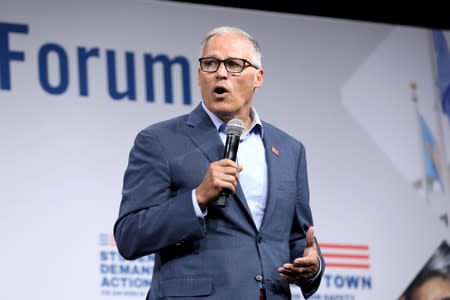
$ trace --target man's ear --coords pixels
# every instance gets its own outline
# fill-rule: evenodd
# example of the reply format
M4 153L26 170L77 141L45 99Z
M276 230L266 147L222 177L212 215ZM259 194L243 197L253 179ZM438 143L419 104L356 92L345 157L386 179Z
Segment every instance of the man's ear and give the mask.
M200 73L201 71L199 67L198 69L197 72L198 70L197 75L197 85L200 85Z
M256 75L255 82L255 88L258 88L262 86L264 82L264 71L263 69L259 69Z

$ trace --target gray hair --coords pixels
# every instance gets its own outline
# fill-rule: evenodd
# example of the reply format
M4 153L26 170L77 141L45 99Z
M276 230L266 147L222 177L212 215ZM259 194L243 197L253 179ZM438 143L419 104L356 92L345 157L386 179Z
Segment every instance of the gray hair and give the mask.
M235 27L224 26L220 26L213 29L208 32L205 37L202 41L200 50L201 54L207 41L211 38L216 35L227 34L236 34L241 36L247 39L250 43L252 47L251 49L252 57L252 63L259 68L262 66L261 61L262 54L261 49L256 39L242 29Z

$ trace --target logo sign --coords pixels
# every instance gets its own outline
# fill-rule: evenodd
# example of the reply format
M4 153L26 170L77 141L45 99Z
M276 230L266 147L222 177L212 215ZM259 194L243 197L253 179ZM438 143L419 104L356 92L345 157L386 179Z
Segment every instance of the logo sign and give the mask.
M121 257L117 250L113 235L101 233L99 236L99 271L100 279L99 283L100 289L100 294L106 296L122 296L139 297L139 299L144 299L151 285L154 260L154 255L148 256L132 261L128 261Z
M370 260L370 250L369 245L359 244L327 243L320 243L320 248L325 261L326 267L319 291L310 298L315 300L334 299L344 299L348 300L363 299L368 295L365 293L372 291L372 278L370 274L371 267ZM297 298L293 297L293 299L301 299L300 296Z

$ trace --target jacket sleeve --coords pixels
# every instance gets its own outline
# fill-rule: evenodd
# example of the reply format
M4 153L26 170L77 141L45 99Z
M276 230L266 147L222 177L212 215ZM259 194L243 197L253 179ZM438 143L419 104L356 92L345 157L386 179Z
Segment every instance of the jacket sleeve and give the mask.
M297 190L296 209L293 222L290 240L291 257L291 261L295 260L295 258L303 256L303 252L306 246L306 233L309 227L313 225L313 221L309 198L309 192L306 157L304 145L301 144L297 173ZM319 274L314 279L309 281L299 282L297 284L301 289L303 296L307 299L315 293L319 287L325 268L325 263L321 253L317 239L315 240L317 247L318 253L321 264L321 269Z
M163 248L183 243L188 240L205 238L203 219L196 216L192 202L192 190L174 191L171 181L170 166L166 151L153 131L146 129L138 134L130 152L128 165L124 176L122 196L118 218L114 225L114 235L119 253L126 259L134 259L151 254Z

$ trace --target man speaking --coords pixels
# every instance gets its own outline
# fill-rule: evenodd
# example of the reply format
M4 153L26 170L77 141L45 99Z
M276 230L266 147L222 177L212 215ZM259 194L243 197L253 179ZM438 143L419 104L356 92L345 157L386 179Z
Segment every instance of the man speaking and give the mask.
M119 252L126 259L135 259L155 253L155 262L151 288L146 299L185 299L282 300L291 299L290 284L298 285L306 299L318 289L325 267L314 232L312 215L310 207L305 149L302 143L270 124L261 120L252 104L255 89L263 85L264 73L261 63L261 51L256 39L240 29L232 27L218 27L210 31L202 41L198 72L198 82L203 100L191 113L151 125L139 133L131 150L127 169L125 173L119 216L114 226L114 234ZM230 120L238 127L238 145L234 142L232 158L226 147L230 138Z

